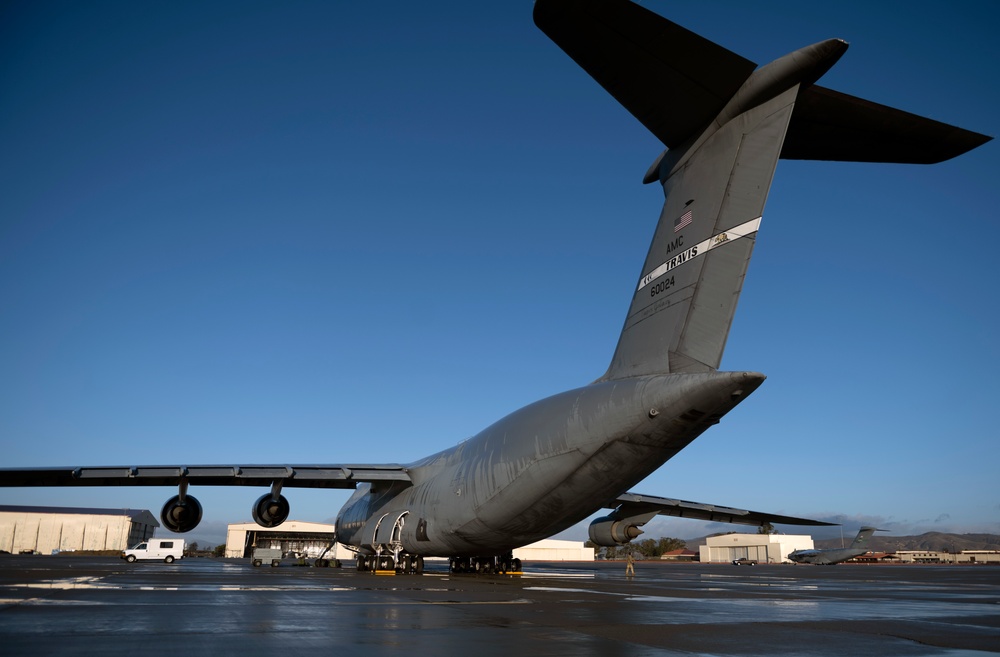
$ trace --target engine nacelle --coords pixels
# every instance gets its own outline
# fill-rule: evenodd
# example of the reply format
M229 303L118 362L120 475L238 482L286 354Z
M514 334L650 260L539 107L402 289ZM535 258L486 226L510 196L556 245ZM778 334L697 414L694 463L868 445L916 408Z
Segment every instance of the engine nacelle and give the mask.
M201 503L191 495L185 495L181 502L181 496L177 495L171 498L166 502L161 511L161 521L167 530L176 533L184 533L192 530L200 523L203 513Z
M282 495L274 495L267 493L256 500L252 508L252 516L255 522L259 525L266 528L272 528L281 524L288 518L290 511L290 506L286 498Z
M612 547L625 544L644 532L629 519L617 519L611 516L605 516L594 520L589 526L589 536L592 543L604 547Z

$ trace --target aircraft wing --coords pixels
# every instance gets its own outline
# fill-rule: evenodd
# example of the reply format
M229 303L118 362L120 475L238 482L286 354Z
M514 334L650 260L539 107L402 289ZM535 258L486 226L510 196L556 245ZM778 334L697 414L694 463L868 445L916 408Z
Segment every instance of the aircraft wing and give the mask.
M680 517L692 519L759 526L766 523L820 526L830 526L836 524L821 521L706 504L632 493L627 493L620 496L604 507L616 509L618 516L631 517L654 513L661 515Z
M279 480L285 488L333 488L352 489L360 482L411 481L407 469L399 464L379 464L283 465L120 466L96 466L0 469L0 487L91 486L176 486L183 481L193 485L230 486L269 486Z

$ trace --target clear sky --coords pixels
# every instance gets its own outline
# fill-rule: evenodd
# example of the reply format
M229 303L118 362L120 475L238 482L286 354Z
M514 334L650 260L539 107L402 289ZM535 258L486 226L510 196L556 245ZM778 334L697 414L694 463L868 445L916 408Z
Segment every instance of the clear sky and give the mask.
M20 2L0 5L0 437L4 467L141 464L410 462L462 440L528 402L593 381L608 365L662 202L661 188L640 181L662 145L534 26L528 1L466 2ZM999 377L996 233L1000 203L1000 144L994 142L950 162L928 166L780 162L722 368L762 371L770 378L749 400L634 489L638 492L856 524L868 521L901 534L933 530L1000 532L1000 447L996 419ZM1000 134L999 6L996 2L766 3L699 1L642 4L760 64L821 39L842 37L852 46L821 84L990 135ZM0 503L159 509L172 491L163 487L91 489L0 489ZM206 512L192 539L222 543L225 523L247 521L258 489L193 487ZM289 490L294 520L331 521L349 492ZM699 536L713 529L693 521L660 519L650 525L650 535Z

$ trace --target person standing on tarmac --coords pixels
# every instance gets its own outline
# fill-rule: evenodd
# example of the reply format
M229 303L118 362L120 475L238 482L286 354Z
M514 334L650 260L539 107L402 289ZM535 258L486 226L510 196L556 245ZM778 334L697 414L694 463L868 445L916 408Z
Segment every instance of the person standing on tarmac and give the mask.
M634 576L634 564L635 560L632 552L628 552L626 556L626 576Z

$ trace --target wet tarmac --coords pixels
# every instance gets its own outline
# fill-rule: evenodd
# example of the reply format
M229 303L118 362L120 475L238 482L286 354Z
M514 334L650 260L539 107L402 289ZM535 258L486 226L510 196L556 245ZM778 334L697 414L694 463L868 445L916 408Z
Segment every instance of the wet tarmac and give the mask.
M638 563L636 578L625 578L623 563L527 563L523 577L448 575L443 564L431 564L423 576L380 576L343 569L301 567L253 568L247 560L188 559L169 565L158 562L128 564L115 558L0 556L0 655L172 655L216 657L240 652L251 655L458 655L518 657L528 656L763 655L967 656L1000 653L1000 566L839 565L834 567L776 565L741 568L725 565Z

